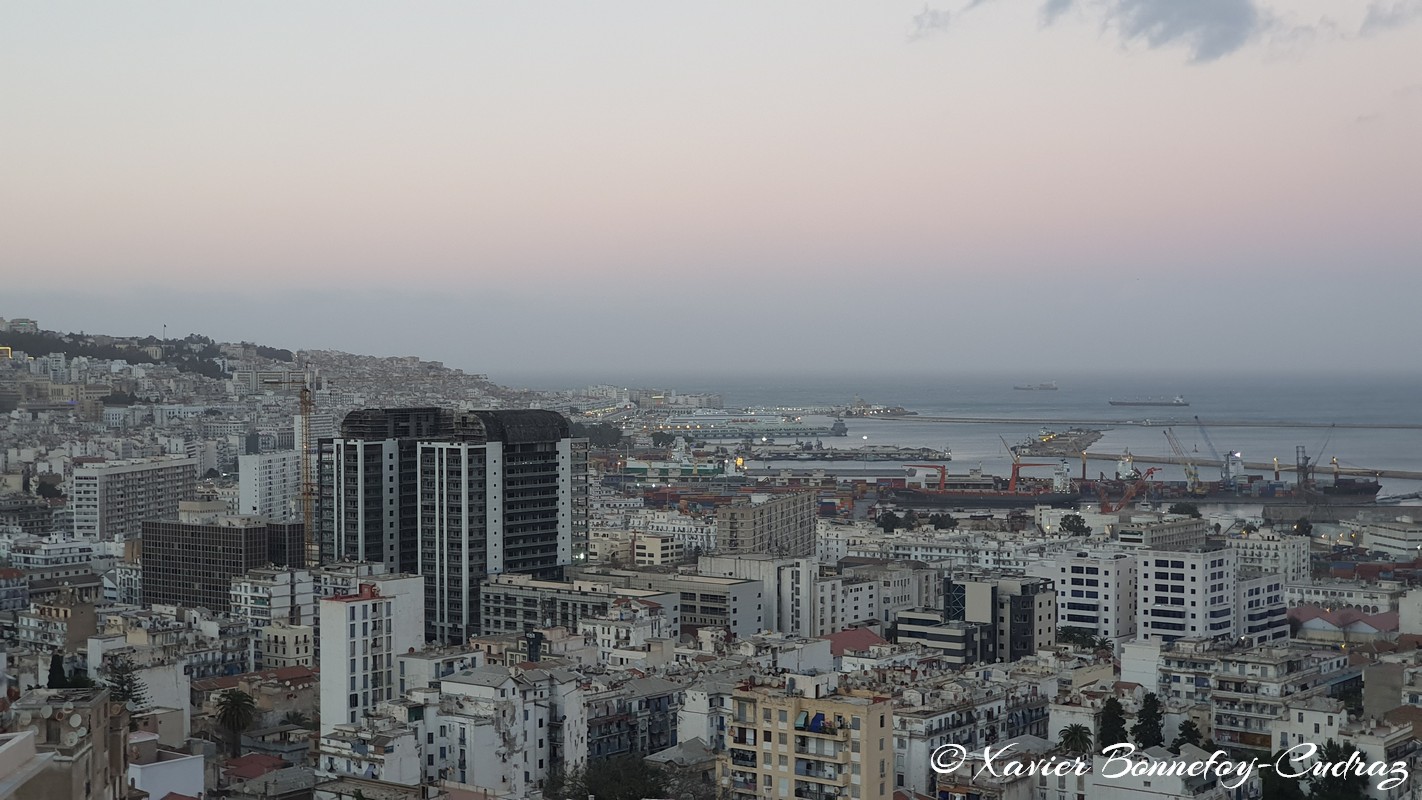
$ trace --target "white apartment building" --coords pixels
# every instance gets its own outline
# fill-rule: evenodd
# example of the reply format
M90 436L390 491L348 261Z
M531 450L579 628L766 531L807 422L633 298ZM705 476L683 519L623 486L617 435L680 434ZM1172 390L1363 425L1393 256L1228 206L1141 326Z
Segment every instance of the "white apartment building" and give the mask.
M1029 568L1027 575L1055 580L1059 628L1075 628L1090 631L1092 636L1118 641L1137 635L1137 593L1138 556L1118 550L1068 550L1056 553Z
M238 511L242 514L262 516L275 521L294 519L300 514L299 504L301 491L301 453L296 450L239 455L239 478Z
M1290 638L1282 575L1275 573L1263 573L1252 571L1241 571L1236 582L1235 615L1235 633L1239 640L1251 645L1259 645Z
M9 546L8 558L11 566L25 571L30 580L57 580L106 571L113 566L116 561L111 557L100 556L93 541L72 539L57 534L41 538L31 537L18 540Z
M298 568L267 567L251 570L245 574L231 578L231 615L245 620L256 630L281 621L291 625L311 626L315 624L315 600L313 576L309 570Z
M180 501L193 499L198 475L198 460L192 457L164 456L155 458L81 464L75 467L71 481L70 504L73 510L75 537L102 540L120 540L139 537L143 520L176 518Z
M424 580L419 576L397 576L362 578L357 593L321 599L320 606L321 733L325 735L341 724L353 724L378 704L393 699L396 683L394 655L424 645Z
M634 534L632 538L634 562L638 566L661 566L674 565L683 558L683 542L673 535L657 534Z
M1180 638L1234 639L1237 566L1235 550L1224 547L1206 547L1187 551L1142 549L1137 555L1137 640L1144 641L1159 639L1169 641Z
M703 574L759 581L764 588L762 602L767 628L787 635L811 638L837 632L857 622L882 618L879 581L870 579L822 573L821 565L814 559L791 559L760 555L701 556L698 571Z
M1206 519L1178 518L1159 521L1121 523L1116 530L1116 539L1122 546L1135 549L1174 550L1190 550L1204 546L1206 539L1211 528Z
M1412 560L1422 554L1422 526L1408 521L1381 523L1370 523L1363 527L1363 546L1370 550L1382 552L1400 560Z
M315 628L310 625L292 625L282 622L276 622L260 630L255 669L275 669L294 666L314 667L316 663L315 646Z
M1310 577L1310 538L1305 536L1280 534L1271 529L1264 529L1247 535L1233 536L1226 539L1227 546L1236 552L1237 561L1241 569L1250 569L1282 576L1286 583L1306 583Z

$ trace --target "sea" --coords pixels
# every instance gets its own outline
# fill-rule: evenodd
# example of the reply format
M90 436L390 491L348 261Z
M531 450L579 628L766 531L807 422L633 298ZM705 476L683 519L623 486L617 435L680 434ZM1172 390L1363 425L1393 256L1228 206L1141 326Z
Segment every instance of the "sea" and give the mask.
M541 389L574 388L596 383L674 389L683 393L721 393L725 408L802 408L846 405L860 399L872 404L902 407L918 415L894 419L847 418L848 436L822 438L826 447L858 447L866 443L950 449L952 473L980 466L989 473L1008 474L1011 460L1004 444L1019 444L1045 427L1031 419L1091 420L1105 434L1088 452L1167 456L1172 454L1164 432L1170 428L1199 467L1203 480L1219 479L1210 444L1219 452L1239 451L1248 462L1295 464L1297 446L1304 447L1326 481L1332 458L1344 467L1422 471L1422 373L1379 375L1320 374L1306 375L1182 375L1168 374L1030 375L972 374L856 375L850 371L835 374L777 375L614 375L576 380L568 376L525 376L522 385ZM1178 395L1188 400L1189 407L1122 407L1109 405L1109 399L1172 398ZM1383 478L1381 496L1422 492L1422 482ZM966 424L928 421L933 416L993 418L1004 422ZM1272 423L1255 427L1199 427L1200 421L1221 420ZM1115 472L1112 462L1091 460L1088 475ZM1162 466L1161 479L1184 480L1179 466ZM1016 390L1015 386L1054 382L1058 390ZM1351 424L1416 426L1412 428L1326 427ZM828 425L831 420L806 417L806 423ZM1080 459L1074 459L1073 474L1080 474ZM1051 469L1038 469L1045 478Z

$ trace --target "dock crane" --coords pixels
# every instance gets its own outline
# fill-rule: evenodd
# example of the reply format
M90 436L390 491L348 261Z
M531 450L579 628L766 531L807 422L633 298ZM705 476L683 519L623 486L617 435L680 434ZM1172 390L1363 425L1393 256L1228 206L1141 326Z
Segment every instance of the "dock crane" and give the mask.
M1195 416L1194 421L1211 456L1220 466L1221 483L1226 487L1233 488L1241 477L1243 470L1242 456L1239 452L1231 451L1222 456L1213 443L1203 422L1199 416Z
M1191 495L1202 496L1208 492L1200 481L1198 471L1192 459L1186 452L1171 428L1166 428L1164 434L1172 451L1177 458L1181 460L1187 480L1187 490Z
M304 372L299 377L288 375L284 378L263 380L264 385L285 388L296 388L298 393L298 411L302 421L302 437L297 444L300 448L300 502L306 562L311 568L320 564L320 554L315 534L314 515L315 481L314 476L314 439L311 422L315 409L314 388L308 374Z
M1012 459L1011 475L1009 484L1007 491L1012 492L1016 492L1019 481L1020 473L1020 469L1024 467L1037 467L1054 466L1050 464L1040 463L1025 463L1020 461L1021 457L1006 441L1001 435L999 437Z
M1106 496L1103 490L1098 489L1098 495L1100 499L1100 509L1102 514L1119 512L1133 503L1134 499L1147 484L1150 478L1160 470L1155 467L1150 467L1142 474L1141 478L1129 486L1120 501L1113 503Z

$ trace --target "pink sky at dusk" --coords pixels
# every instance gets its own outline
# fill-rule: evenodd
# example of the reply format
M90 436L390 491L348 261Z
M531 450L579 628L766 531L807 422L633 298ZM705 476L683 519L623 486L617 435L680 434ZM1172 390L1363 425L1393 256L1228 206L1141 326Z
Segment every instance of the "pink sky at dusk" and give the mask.
M152 314L133 287L202 296L236 288L256 294L294 288L523 293L530 280L599 301L681 295L739 280L815 295L871 275L942 290L968 280L976 291L1020 292L1034 280L1096 282L1103 297L1142 277L1187 287L1242 276L1261 286L1342 271L1365 278L1343 316L1376 321L1372 303L1421 286L1422 3L1208 1L1182 19L1159 0L1079 0L1048 26L1041 5L991 0L976 6L928 4L941 24L919 3L480 3L31 4L0 9L0 96L4 102L0 183L0 273L24 309L4 301L0 316L46 316L77 329L108 291L128 291L137 318ZM295 324L272 329L291 347L312 334ZM241 321L211 312L209 323L237 331ZM1302 302L1337 300L1325 290Z

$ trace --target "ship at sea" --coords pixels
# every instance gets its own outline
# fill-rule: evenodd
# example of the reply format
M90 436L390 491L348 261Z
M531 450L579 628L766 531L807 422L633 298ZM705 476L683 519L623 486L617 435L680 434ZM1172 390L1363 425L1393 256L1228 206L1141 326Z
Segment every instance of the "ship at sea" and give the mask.
M1034 385L1017 385L1013 387L1015 390L1034 391L1057 391L1058 387L1056 381L1041 383Z
M949 474L945 467L926 465L909 465L906 470L907 476L906 486L889 490L887 499L896 504L912 508L1019 508L1043 505L1058 507L1073 507L1082 497L1072 483L1069 462L1062 459L1051 481L1019 477L1019 468L1042 465L1014 463L1012 476L1008 478L983 473L978 467L965 474Z
M1186 407L1190 405L1182 396L1178 395L1173 398L1164 398L1118 399L1110 399L1109 404L1113 406L1122 406L1171 407Z

